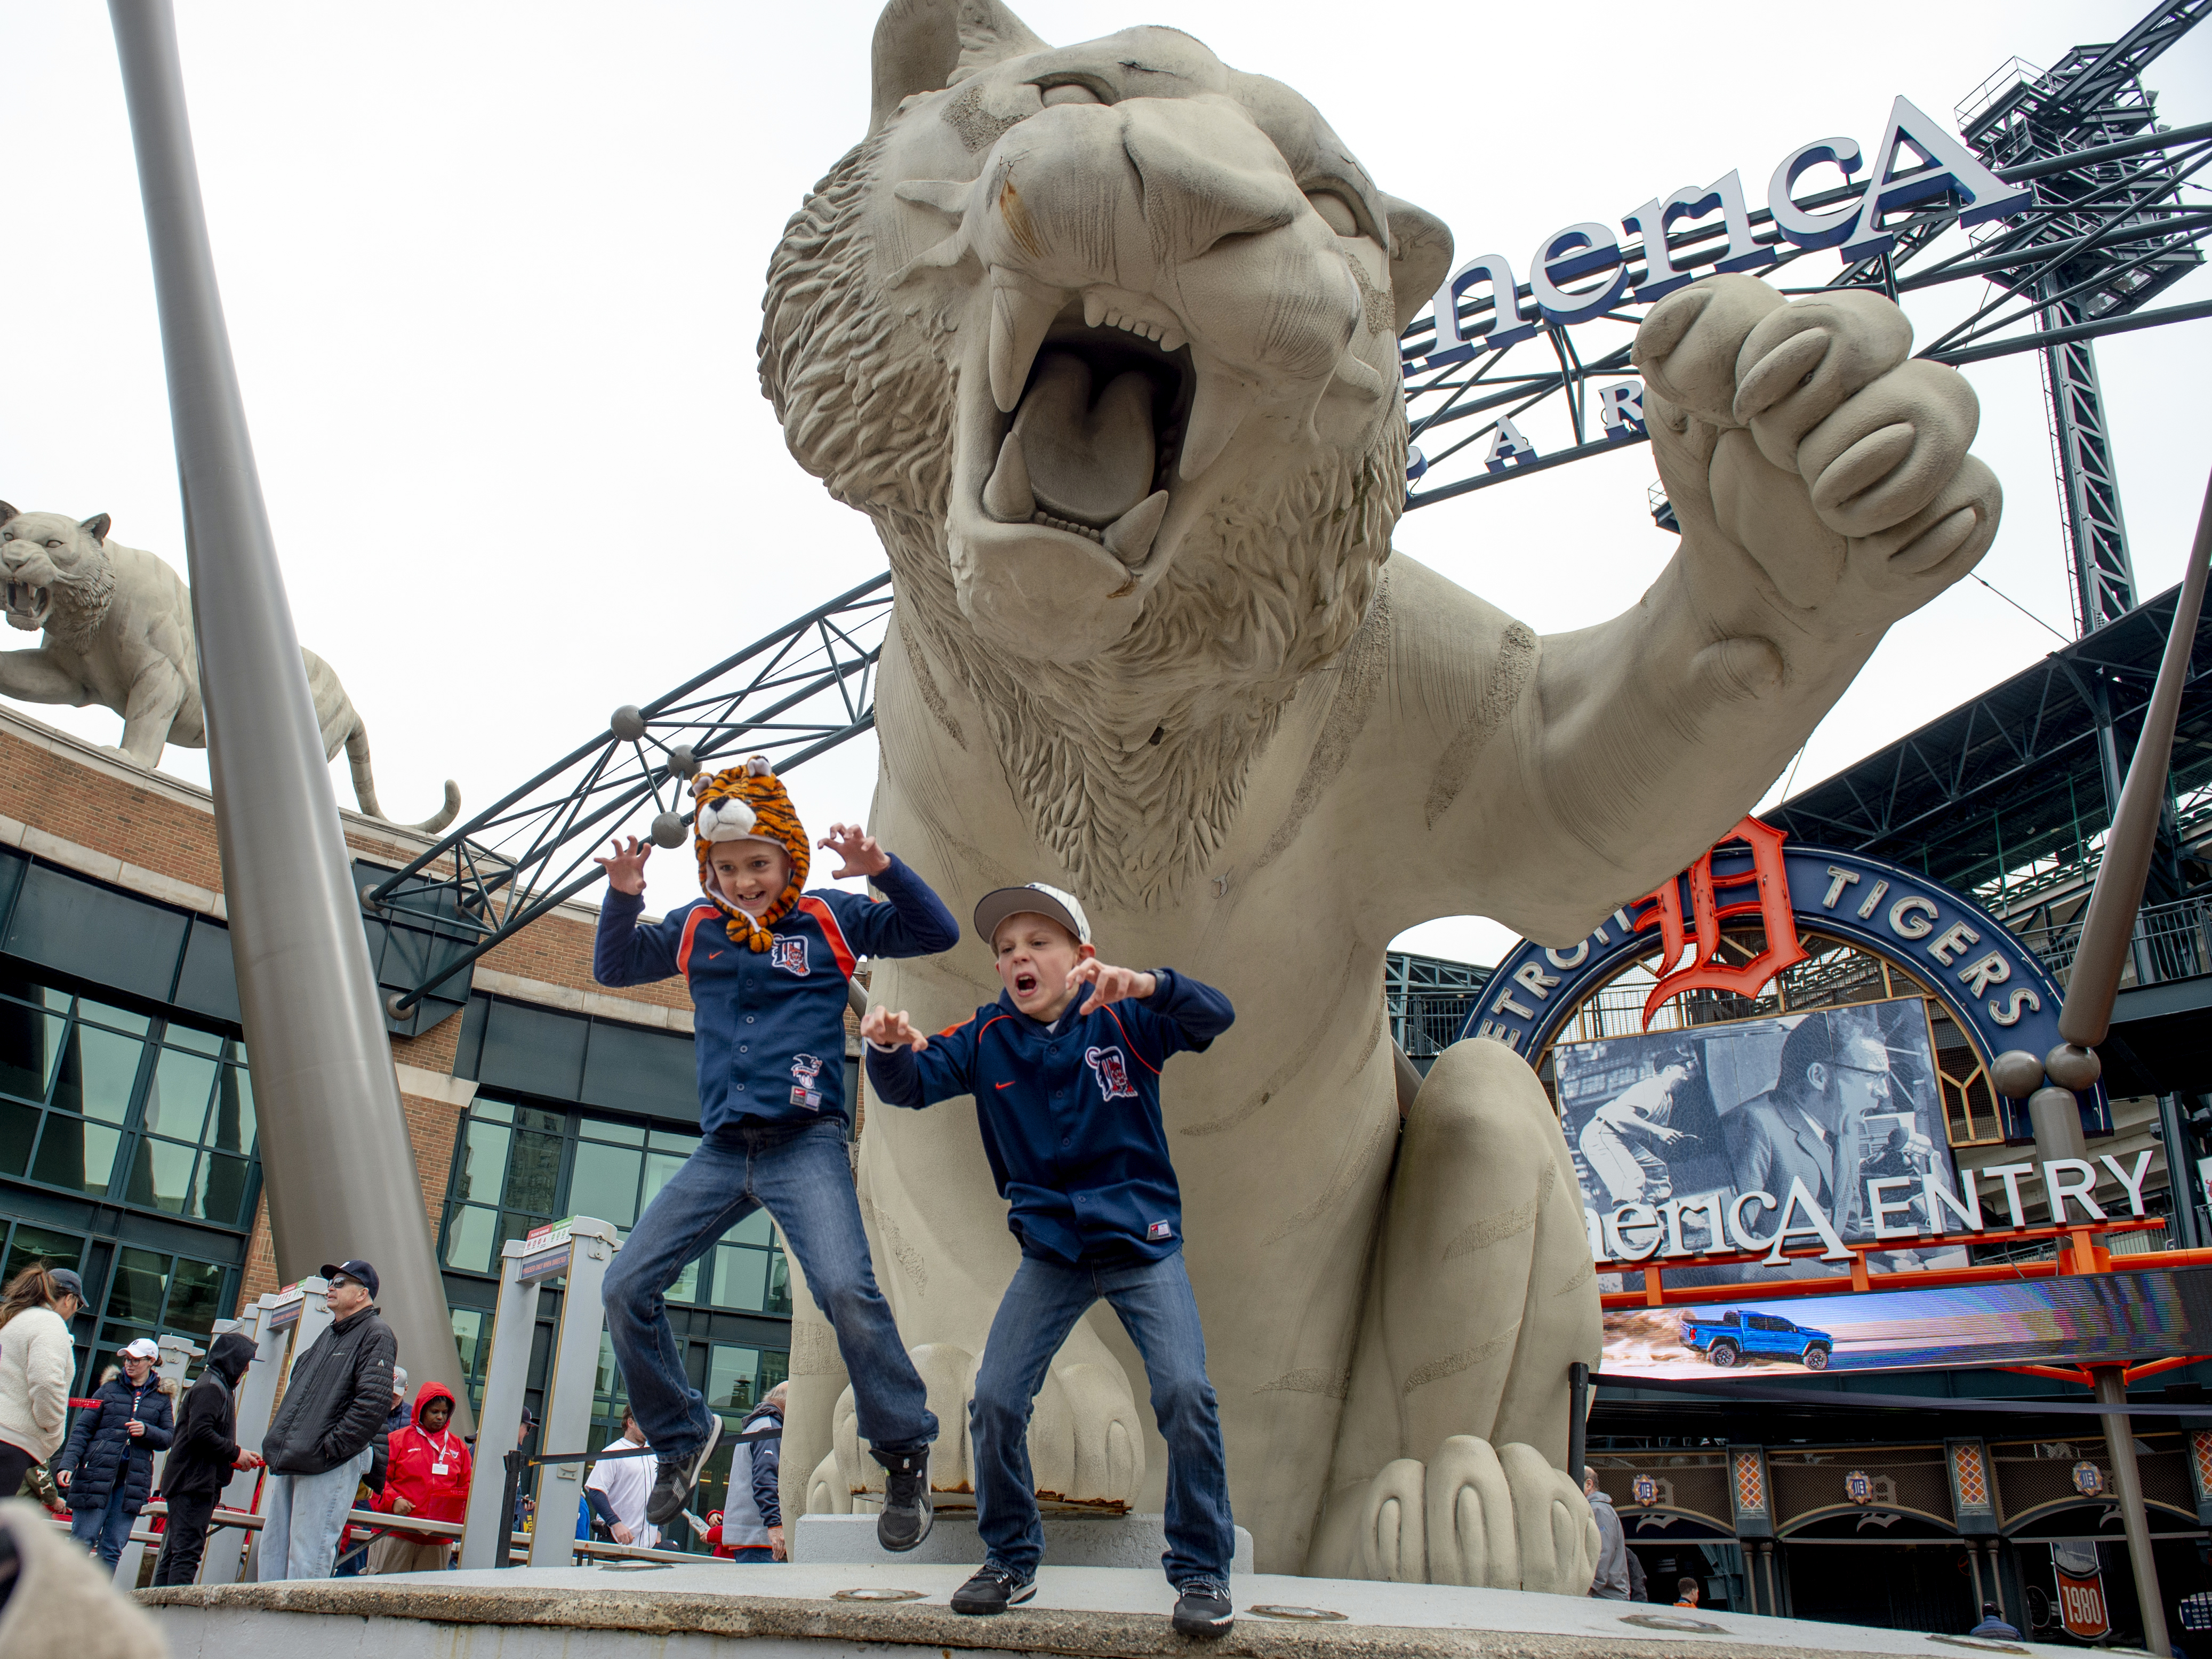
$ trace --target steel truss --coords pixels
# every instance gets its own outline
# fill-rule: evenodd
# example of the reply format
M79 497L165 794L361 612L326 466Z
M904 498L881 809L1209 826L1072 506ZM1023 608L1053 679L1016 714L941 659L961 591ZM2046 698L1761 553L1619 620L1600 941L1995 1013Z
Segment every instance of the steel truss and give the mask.
M2178 0L2154 11L2118 44L2077 48L2049 73L2025 70L1992 96L1984 86L1968 137L2002 179L2031 190L2027 206L1975 234L1960 230L1958 199L1941 197L1884 226L1895 245L1878 258L1845 264L1830 281L1792 289L1781 275L1809 252L1784 240L1767 209L1748 215L1755 242L1776 257L1757 273L1793 294L1873 286L1897 299L1943 284L1986 281L1991 292L1969 315L1929 343L1917 355L1955 366L2035 349L2056 363L2054 403L2067 422L2061 472L2071 457L2084 483L2069 497L2069 528L2099 548L2100 568L2124 572L2125 547L2087 342L2104 334L2212 315L2212 301L2146 311L2146 301L2203 261L2199 246L2212 233L2212 205L2196 180L2212 159L2212 122L2163 133L2154 129L2153 100L2136 76L2142 65L2212 10L2212 0ZM1417 318L1401 336L1414 453L1409 471L1409 511L1644 441L1638 383L1627 351L1644 311L1632 289L1620 303L1587 322L1565 325L1523 314L1504 322L1534 325L1534 337L1485 351L1476 333L1492 325L1495 301L1486 293L1458 302L1459 334L1477 347L1465 362L1427 364L1437 331L1433 314ZM1676 270L1711 264L1730 246L1724 221L1667 235L1668 263ZM1570 428L1571 446L1544 453L1515 442L1521 418L1542 410ZM1833 212L1863 198L1863 177L1802 201L1808 212ZM1626 240L1621 254L1632 284L1644 282L1650 268L1642 240ZM2106 621L2113 587L2106 581L2092 615ZM1655 520L1674 530L1671 508L1655 500Z
M2134 310L2199 264L2191 233L2175 225L2188 217L2176 174L2160 149L2106 163L2040 175L2030 184L2033 208L1984 244L1984 252L2026 253L2028 262L2007 272L2016 289L2043 298L2045 328L2066 331ZM2212 10L2212 0L2178 0L2150 13L2118 42L2075 48L2046 72L2014 60L1955 111L1966 142L1993 167L2051 161L2070 151L2120 144L2153 131L2155 103L2139 79L2142 68ZM2076 633L2083 635L2133 608L2135 586L2091 339L2083 336L2047 347L2041 360L2069 561ZM2129 258L2120 259L2118 244L2099 240L2114 221L2138 233Z
M888 572L852 588L645 705L617 708L607 729L451 832L404 868L362 887L363 909L403 948L383 950L387 1018L400 1030L419 1029L424 1000L515 932L602 878L592 858L601 842L651 802L654 844L675 848L691 838L684 782L699 770L758 751L783 774L874 726L874 680L892 607ZM458 1006L449 995L429 1011L441 1018Z

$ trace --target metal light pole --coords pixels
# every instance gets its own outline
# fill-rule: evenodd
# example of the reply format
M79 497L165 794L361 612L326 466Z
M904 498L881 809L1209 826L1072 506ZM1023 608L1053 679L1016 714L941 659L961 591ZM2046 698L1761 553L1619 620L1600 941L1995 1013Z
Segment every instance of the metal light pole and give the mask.
M212 262L169 0L110 0L149 230L183 502L215 811L240 1006L252 1060L265 1186L280 1275L293 1280L351 1255L373 1261L381 1277L380 1302L410 1372L453 1387L465 1419L468 1397L428 1231L331 783L256 470Z
M2029 1100L2039 1156L2045 1160L2086 1156L2074 1091L2094 1086L2101 1071L2094 1048L2106 1040L2146 884L2160 816L2166 800L2172 740L2212 563L2212 483L2209 483L2171 629L2141 734L2114 811L2058 1022L2064 1042L2045 1058L2048 1084ZM2093 1367L2099 1403L2115 1407L2102 1417L2149 1651L2162 1657L2171 1652L2120 1366ZM2171 1139L2167 1141L2169 1183L2177 1212L2190 1198Z

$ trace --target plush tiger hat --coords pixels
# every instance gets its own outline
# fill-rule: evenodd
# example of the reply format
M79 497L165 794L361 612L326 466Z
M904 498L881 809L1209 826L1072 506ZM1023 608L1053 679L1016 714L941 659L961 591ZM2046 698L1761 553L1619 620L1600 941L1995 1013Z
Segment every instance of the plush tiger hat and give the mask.
M742 935L750 951L764 953L769 947L772 927L791 911L802 892L810 865L809 840L781 781L775 776L766 757L756 755L741 766L695 778L692 787L696 800L695 844L702 891L725 916L726 929L733 939ZM784 849L790 860L790 878L781 892L759 918L750 916L724 897L714 878L710 860L714 844L735 840L759 841Z

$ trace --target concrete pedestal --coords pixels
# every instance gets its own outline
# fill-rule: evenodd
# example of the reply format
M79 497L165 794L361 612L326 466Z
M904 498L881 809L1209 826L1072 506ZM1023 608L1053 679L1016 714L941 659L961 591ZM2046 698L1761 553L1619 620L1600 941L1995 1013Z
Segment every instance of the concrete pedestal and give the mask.
M912 1552L894 1555L877 1544L875 1515L804 1515L795 1524L791 1553L793 1562L805 1566L866 1563L891 1565L907 1562L980 1567L986 1557L973 1510L937 1513L929 1536ZM1159 1573L1165 1548L1164 1516L1158 1514L1096 1515L1048 1513L1042 1516L1046 1561L1054 1566L1129 1569ZM1232 1572L1241 1577L1253 1572L1254 1548L1250 1533L1238 1526Z
M526 1569L138 1591L176 1659L882 1659L885 1647L1082 1659L1206 1653L1209 1659L1784 1659L1793 1655L1939 1656L1969 1652L2079 1656L2079 1650L1869 1628L1507 1591L1255 1575L1232 1583L1237 1622L1220 1640L1200 1644L1176 1635L1168 1621L1175 1595L1158 1571L1046 1566L1035 1601L996 1618L963 1618L945 1605L969 1569L905 1559L890 1566L865 1564Z

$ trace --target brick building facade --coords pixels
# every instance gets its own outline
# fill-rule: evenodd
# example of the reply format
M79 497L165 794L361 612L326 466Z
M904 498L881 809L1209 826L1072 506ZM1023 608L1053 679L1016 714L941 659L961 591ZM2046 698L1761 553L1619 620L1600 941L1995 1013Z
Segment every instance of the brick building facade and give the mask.
M120 1339L176 1330L204 1342L210 1325L279 1283L254 1140L249 1061L231 973L222 877L210 794L0 707L0 1245L7 1273L40 1259L78 1269L89 1297L76 1332L86 1382ZM428 1227L439 1251L464 1366L473 1385L482 1376L501 1239L575 1208L627 1228L696 1138L698 1114L690 1075L691 1004L681 980L610 991L590 979L596 908L569 902L501 944L450 987L451 1016L390 1042ZM772 1228L753 1217L671 1294L672 1310L699 1382L726 1410L741 1411L783 1371L789 1346L788 1283ZM398 869L432 843L396 826L343 812L346 842L362 869ZM619 1412L620 1379L602 1364L601 1413Z

